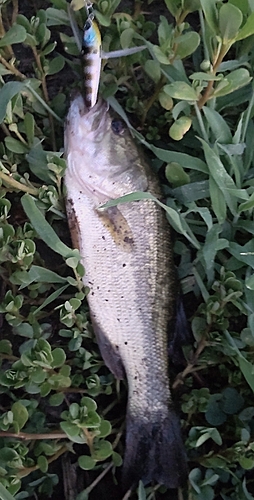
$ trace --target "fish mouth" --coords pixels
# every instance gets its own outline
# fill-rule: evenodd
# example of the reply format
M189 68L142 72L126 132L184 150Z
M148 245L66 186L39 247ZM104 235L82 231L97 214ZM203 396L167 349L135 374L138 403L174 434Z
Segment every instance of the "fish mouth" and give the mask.
M109 107L106 101L100 98L96 104L92 108L88 108L85 102L83 95L78 91L74 91L71 96L71 107L80 117L85 124L87 131L95 132L99 132L105 130L106 126L107 118L107 114Z

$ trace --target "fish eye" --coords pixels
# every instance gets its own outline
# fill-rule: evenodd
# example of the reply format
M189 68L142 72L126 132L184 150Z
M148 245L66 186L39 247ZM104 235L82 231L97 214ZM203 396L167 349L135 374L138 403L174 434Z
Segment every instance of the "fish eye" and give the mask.
M125 130L125 126L123 122L123 121L117 119L113 119L111 123L111 127L113 132L117 135L121 135L123 134Z

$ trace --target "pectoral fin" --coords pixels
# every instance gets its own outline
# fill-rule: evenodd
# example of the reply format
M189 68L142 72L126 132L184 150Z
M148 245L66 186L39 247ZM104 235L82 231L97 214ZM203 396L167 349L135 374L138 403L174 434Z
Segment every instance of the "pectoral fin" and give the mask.
M98 214L103 223L104 227L108 230L114 241L117 245L121 247L124 251L129 252L132 250L134 242L132 232L127 221L116 205L115 207L111 207L102 211L97 211Z

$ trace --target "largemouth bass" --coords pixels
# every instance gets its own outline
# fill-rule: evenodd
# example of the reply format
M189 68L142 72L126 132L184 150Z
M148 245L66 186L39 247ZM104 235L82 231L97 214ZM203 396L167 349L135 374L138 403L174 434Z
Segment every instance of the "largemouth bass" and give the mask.
M106 103L100 101L89 111L82 96L78 94L71 103L66 122L65 135L65 151L67 162L65 181L67 192L67 215L74 245L79 248L85 270L84 284L89 287L88 301L92 323L104 361L116 378L123 379L126 375L128 383L128 399L126 425L126 446L123 470L124 489L131 487L141 478L145 484L153 480L174 489L182 484L186 477L186 460L181 437L178 419L172 407L168 376L168 351L167 328L174 315L174 306L177 293L170 240L170 229L163 210L151 200L130 202L100 211L98 207L108 201L135 191L147 191L160 198L161 192L157 179L141 156L128 130L118 121L112 119Z

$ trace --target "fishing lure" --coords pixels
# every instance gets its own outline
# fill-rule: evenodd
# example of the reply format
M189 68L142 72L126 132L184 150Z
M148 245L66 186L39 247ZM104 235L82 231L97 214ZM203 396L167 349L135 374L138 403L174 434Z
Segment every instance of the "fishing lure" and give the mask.
M84 26L82 40L80 37L80 33L70 5L68 5L68 12L73 33L79 50L83 56L84 62L84 78L85 102L88 109L92 108L96 104L97 100L101 69L101 65L102 59L106 59L120 57L133 54L148 48L144 45L136 47L107 52L102 51L101 44L101 36L99 28L94 18L93 7L93 3L89 1L85 3L87 15L87 20Z

